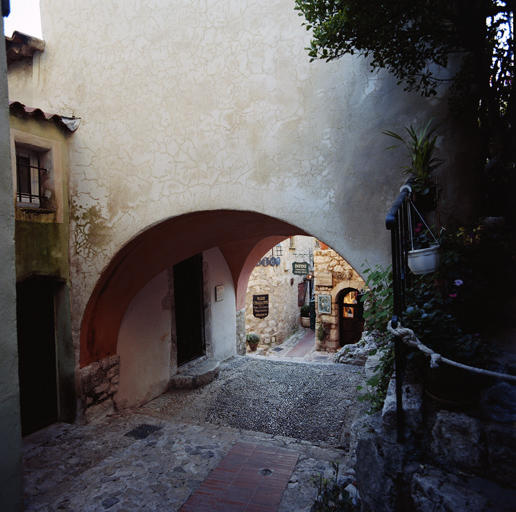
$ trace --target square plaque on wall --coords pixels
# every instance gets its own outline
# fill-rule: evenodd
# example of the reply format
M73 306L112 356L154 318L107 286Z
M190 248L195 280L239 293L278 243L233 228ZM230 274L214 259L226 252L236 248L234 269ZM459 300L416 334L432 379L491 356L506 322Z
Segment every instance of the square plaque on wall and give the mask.
M333 276L331 272L317 272L315 275L315 286L325 286L332 287L333 285Z
M215 300L218 302L223 300L224 299L224 295L225 289L224 285L220 285L215 287Z

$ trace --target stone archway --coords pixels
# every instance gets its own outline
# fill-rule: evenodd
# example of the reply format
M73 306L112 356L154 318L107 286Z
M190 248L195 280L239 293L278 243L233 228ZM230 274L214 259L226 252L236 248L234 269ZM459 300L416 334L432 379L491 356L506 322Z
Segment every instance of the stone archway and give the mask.
M84 407L94 407L102 414L109 410L115 399L119 408L139 405L162 393L167 387L170 377L177 372L177 346L174 348L175 310L171 272L175 265L196 254L204 254L204 289L207 328L206 337L206 355L225 359L236 352L236 333L246 329L238 323L244 322L245 295L248 277L262 254L280 240L292 235L305 234L300 228L265 215L244 211L217 210L192 213L169 219L144 231L123 247L113 259L99 280L89 300L82 322L80 344L80 377ZM223 301L218 302L214 289L225 290ZM227 343L222 347L221 338L233 340L230 354Z

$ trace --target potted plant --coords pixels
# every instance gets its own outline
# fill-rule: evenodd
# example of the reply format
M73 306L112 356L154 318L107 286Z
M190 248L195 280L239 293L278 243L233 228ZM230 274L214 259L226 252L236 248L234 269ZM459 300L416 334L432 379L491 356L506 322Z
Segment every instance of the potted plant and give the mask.
M260 335L257 334L257 333L251 332L246 335L246 340L250 350L255 352L261 339Z
M435 157L437 135L434 134L439 125L431 126L433 119L423 125L418 130L411 126L405 128L408 134L408 138L403 138L402 136L391 131L383 131L382 133L402 142L409 152L411 162L410 166L403 167L405 174L409 175L414 179L411 186L414 194L414 200L419 210L425 212L432 211L436 209L438 197L438 189L432 175L433 171L443 163L443 160ZM393 149L399 146L395 145L385 149Z
M418 223L411 234L411 250L408 251L408 265L413 274L418 275L431 273L437 271L439 264L439 244L430 229L423 226L423 223Z
M304 327L310 327L310 306L306 304L301 307L300 313L301 311L301 325Z

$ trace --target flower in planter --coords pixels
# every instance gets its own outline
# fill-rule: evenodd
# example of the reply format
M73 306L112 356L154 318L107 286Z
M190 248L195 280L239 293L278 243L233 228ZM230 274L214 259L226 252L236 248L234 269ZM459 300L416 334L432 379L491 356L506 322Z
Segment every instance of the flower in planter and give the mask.
M438 245L433 235L430 230L424 227L422 223L418 223L413 230L411 245L412 245L411 249L416 250L426 248L433 246Z

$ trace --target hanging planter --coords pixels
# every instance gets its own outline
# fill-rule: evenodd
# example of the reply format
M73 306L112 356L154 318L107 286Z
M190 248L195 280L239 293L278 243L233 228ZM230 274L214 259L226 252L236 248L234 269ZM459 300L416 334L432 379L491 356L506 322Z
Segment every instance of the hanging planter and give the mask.
M420 275L432 273L438 269L439 263L439 243L421 215L412 202L409 202L409 207L413 209L421 221L416 228L412 229L412 215L409 213L409 226L411 250L407 252L408 260L408 266L414 275ZM426 229L422 229L424 224ZM430 235L433 240L428 236Z
M439 245L436 245L426 248L412 250L408 252L408 265L413 274L418 275L426 274L434 272L437 270L439 263Z

